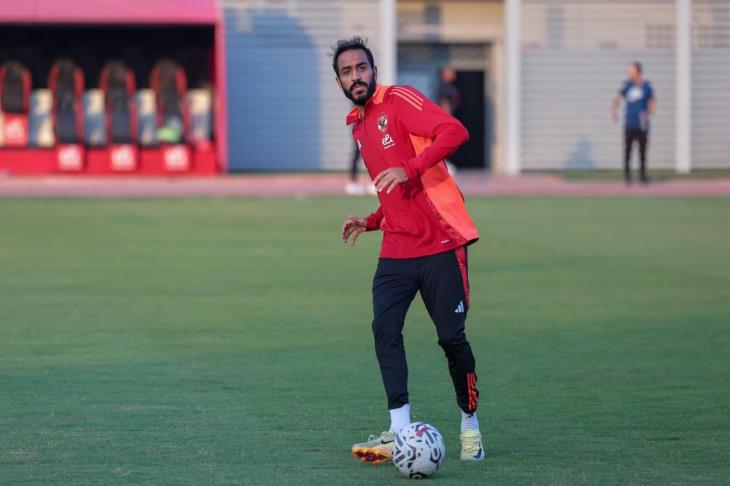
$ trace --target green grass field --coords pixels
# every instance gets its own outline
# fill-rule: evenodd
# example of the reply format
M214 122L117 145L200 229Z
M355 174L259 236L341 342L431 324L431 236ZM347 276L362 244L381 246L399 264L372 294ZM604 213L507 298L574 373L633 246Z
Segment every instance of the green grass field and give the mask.
M387 427L387 410L371 343L370 286L380 235L364 235L354 248L341 246L337 234L346 213L366 213L374 203L369 199L333 199L84 201L80 200L1 200L0 214L0 484L410 484L390 465L359 464L349 453L350 444ZM728 484L730 465L730 199L556 199L470 199L469 204L483 237L470 251L473 304L467 324L480 375L482 429L491 455L484 464L463 464L458 461L459 416L444 359L420 299L415 301L406 326L414 418L439 426L447 442L447 460L434 484Z

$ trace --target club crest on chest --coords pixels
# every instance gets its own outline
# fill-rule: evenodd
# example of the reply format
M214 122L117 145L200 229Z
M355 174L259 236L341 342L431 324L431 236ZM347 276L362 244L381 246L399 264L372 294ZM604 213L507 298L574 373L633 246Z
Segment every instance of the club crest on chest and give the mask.
M388 128L389 121L387 115L383 113L383 114L378 115L377 119L377 123L378 129L381 133L386 133Z
M379 131L384 135L381 141L383 148L386 149L393 147L395 145L395 141L393 139L390 134L387 133L389 124L388 116L384 113L380 113L377 118L377 126Z

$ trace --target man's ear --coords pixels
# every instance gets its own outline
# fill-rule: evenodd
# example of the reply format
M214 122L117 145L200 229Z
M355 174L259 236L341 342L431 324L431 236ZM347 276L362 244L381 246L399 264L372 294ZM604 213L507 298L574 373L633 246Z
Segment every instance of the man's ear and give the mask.
M373 76L377 83L377 78L378 70L377 66L374 66L373 69Z
M340 88L341 89L343 89L341 83L340 78L339 80L339 76L336 76L336 80L337 84Z

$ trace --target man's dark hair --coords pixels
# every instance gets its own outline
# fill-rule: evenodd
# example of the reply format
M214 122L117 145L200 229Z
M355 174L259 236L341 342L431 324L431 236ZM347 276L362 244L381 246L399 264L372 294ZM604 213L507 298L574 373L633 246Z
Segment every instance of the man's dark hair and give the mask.
M633 65L636 69L639 74L643 73L642 72L642 64L639 62L633 62Z
M357 36L348 39L338 40L332 48L331 54L333 58L333 69L337 76L339 76L338 65L337 65L339 56L344 52L350 50L359 49L364 51L366 55L371 68L374 68L374 60L372 52L367 46L367 40Z

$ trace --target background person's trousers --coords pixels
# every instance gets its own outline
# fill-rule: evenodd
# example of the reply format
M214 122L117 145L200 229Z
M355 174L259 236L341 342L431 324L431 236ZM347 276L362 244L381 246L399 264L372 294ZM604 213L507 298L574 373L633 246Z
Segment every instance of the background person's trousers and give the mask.
M631 178L631 168L630 164L632 148L634 141L638 142L639 149L640 169L640 176L641 180L647 180L646 167L646 156L648 140L648 132L645 130L625 128L624 137L624 169L625 179L630 182Z
M408 403L408 373L402 331L406 314L416 293L420 291L428 312L436 327L439 344L445 352L459 407L466 413L473 413L477 408L479 393L477 389L474 356L465 335L465 322L469 304L466 247L421 258L401 259L380 258L373 282L373 303L374 311L373 330L375 341L375 348L388 400L389 409L398 408Z

